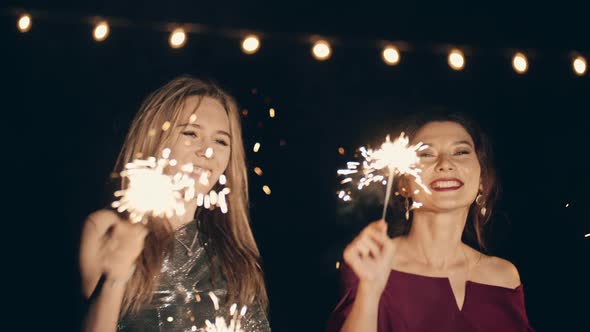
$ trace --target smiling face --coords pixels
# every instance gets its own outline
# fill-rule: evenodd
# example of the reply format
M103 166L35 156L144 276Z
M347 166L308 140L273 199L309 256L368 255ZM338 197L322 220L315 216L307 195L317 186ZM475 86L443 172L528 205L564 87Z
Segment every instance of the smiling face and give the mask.
M459 209L468 209L475 199L480 186L481 168L472 138L462 125L449 121L437 121L428 123L421 128L412 139L415 142L422 142L429 146L425 150L418 152L422 169L421 177L423 182L433 194L427 194L411 180L406 182L412 193L416 190L420 190L419 194L411 194L414 200L424 204L419 210L441 212Z
M192 163L194 167L193 176L196 182L196 192L205 194L209 192L227 168L229 162L231 150L231 139L229 119L226 111L219 101L210 97L191 96L186 99L177 125L173 128L171 152L171 158L176 159L178 163L170 172L177 172L185 164ZM208 177L208 184L204 184L199 181L203 173Z

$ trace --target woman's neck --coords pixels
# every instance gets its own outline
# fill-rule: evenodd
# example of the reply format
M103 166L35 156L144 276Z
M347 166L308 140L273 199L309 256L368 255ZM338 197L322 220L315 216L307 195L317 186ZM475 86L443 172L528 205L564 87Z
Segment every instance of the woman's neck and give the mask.
M197 202L195 199L185 203L185 213L180 216L173 216L169 221L174 231L182 227L190 222L194 220L194 216L196 215L197 206Z
M461 240L467 217L468 210L459 210L447 212L440 212L422 211L416 210L413 217L412 226L405 240L407 244L416 254L416 258L424 264L437 270L445 270L449 267L461 262L465 262L465 252L464 245Z

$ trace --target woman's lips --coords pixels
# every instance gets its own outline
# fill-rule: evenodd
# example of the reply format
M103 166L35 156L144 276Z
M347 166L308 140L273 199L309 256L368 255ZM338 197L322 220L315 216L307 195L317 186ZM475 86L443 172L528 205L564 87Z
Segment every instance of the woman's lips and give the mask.
M444 179L438 179L434 181L432 181L429 185L432 190L440 192L441 191L451 191L456 190L460 188L464 185L463 182L458 179L454 178L446 178Z

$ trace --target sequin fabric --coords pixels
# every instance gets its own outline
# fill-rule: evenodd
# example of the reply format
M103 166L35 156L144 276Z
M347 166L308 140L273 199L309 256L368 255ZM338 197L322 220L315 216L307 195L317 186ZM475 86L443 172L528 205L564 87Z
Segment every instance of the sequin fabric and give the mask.
M207 331L205 320L215 323L215 317L223 317L229 325L231 317L229 310L231 303L224 303L227 295L226 283L221 276L220 272L212 273L210 265L215 266L215 257L209 257L205 248L209 245L202 234L197 234L197 222L192 222L175 231L174 251L166 258L162 266L159 289L155 293L152 302L144 307L136 314L130 314L119 320L118 331L133 332L139 331L146 332L156 331L160 332L193 331ZM271 330L265 312L256 301L247 307L246 315L241 320L242 329L246 332L266 332ZM213 292L220 302L219 310L216 309L208 292ZM190 247L196 235L196 240L190 256L186 247ZM209 264L210 259L213 264Z

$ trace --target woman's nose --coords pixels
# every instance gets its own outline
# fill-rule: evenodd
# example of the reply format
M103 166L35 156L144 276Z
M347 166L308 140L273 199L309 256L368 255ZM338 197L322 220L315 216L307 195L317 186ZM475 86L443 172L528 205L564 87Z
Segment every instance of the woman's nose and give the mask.
M437 168L438 171L445 171L452 170L455 168L454 167L446 155L441 155L439 158Z

